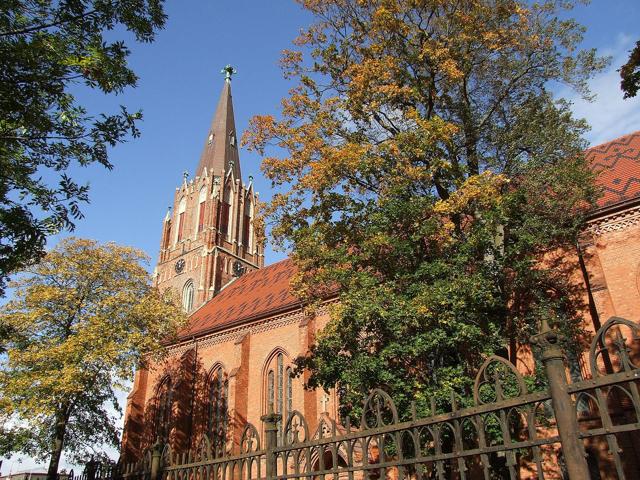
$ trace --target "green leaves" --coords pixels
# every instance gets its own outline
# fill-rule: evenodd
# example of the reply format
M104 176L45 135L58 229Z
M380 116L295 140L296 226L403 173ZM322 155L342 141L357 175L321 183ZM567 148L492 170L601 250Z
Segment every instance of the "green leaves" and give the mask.
M15 297L0 311L0 328L6 336L3 344L6 354L0 374L0 415L18 425L28 425L28 434L20 429L7 429L14 440L7 447L43 458L60 454L52 448L53 441L61 434L52 427L63 418L62 438L67 452L80 457L94 444L106 442L117 447L118 433L114 419L108 412L110 407L119 409L114 392L131 379L135 368L146 358L159 358L164 351L161 342L170 339L185 320L179 306L154 289L142 263L148 259L140 250L111 244L101 245L91 240L69 239L63 241L15 282Z
M135 123L142 118L140 112L131 113L123 106L118 113L89 115L84 107L78 103L70 91L79 84L114 95L136 85L137 77L127 64L129 49L123 41L106 41L103 34L119 25L135 35L137 40L145 42L153 40L155 32L164 26L165 18L160 0L92 1L88 2L16 1L4 2L0 10L0 144L0 164L3 174L0 180L0 294L7 275L44 255L44 241L47 235L62 230L73 230L74 222L81 217L80 204L88 201L88 187L79 185L63 173L73 162L85 167L95 162L112 169L106 150L139 134ZM50 170L52 179L59 175L59 182L44 180L42 170Z
M340 303L316 346L297 364L311 370L310 387L339 388L345 411L372 387L385 387L406 415L411 398L418 400L418 410L427 410L431 396L445 409L451 390L468 395L472 376L488 354L515 355L533 333L540 318L554 312L570 336L579 337L580 287L570 282L570 255L587 212L598 195L583 156L585 123L572 117L567 103L553 98L547 86L554 82L565 82L587 97L586 81L607 63L592 51L579 51L583 28L572 20L560 21L558 15L570 2L543 2L466 0L462 2L383 0L373 2L301 0L318 21L296 41L310 54L287 52L283 61L286 75L299 81L283 104L282 118L256 117L245 140L259 152L274 144L285 155L265 158L262 168L275 185L288 193L277 196L268 208L278 241L291 246L299 271L295 286L300 297L313 305L337 290Z
M622 66L620 70L621 82L621 89L623 90L625 99L635 97L640 87L640 41L638 41L632 51L626 64Z

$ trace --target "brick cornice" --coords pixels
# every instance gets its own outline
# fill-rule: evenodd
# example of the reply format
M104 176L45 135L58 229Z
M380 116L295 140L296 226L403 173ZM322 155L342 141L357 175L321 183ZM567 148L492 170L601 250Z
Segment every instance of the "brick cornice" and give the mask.
M167 347L167 352L168 356L180 356L195 346L196 342L199 348L202 348L230 341L236 342L246 335L262 333L271 330L290 324L302 321L306 315L302 309L298 308L278 315L261 319L251 323L245 323L234 328L226 329L187 341L172 345ZM329 305L337 300L330 300L322 304L316 312L316 315L322 315L328 312Z
M635 205L637 206L589 221L585 230L595 236L600 236L606 233L624 230L630 227L640 224L640 205Z

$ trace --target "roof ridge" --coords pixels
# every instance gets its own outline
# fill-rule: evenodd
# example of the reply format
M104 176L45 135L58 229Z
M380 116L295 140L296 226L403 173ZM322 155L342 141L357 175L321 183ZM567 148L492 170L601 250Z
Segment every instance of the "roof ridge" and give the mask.
M640 130L639 130L632 132L628 133L607 141L602 142L598 144L590 146L585 149L585 152L605 145L608 144L619 141L624 138L629 137L640 134Z

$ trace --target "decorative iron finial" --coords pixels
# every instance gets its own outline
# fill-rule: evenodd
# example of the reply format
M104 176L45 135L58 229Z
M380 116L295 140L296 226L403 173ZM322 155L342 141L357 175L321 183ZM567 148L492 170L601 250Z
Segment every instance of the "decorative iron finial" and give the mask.
M183 178L185 182L186 182L189 176L188 170L187 172L186 169L183 173Z
M547 319L548 318L542 317L539 333L533 335L530 339L531 343L541 348L542 350L542 360L557 358L564 358L562 351L560 348L560 342L564 340L564 336L554 328L551 328Z
M225 74L225 81L230 82L233 75L237 73L237 70L229 64L228 63L221 71L222 74Z

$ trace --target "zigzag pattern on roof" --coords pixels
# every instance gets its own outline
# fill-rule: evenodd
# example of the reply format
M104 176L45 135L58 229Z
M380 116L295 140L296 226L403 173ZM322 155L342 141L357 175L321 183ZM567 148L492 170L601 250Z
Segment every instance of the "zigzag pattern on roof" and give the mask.
M585 155L592 169L598 174L596 182L603 190L603 194L597 203L598 207L606 207L631 200L640 196L640 130L586 150Z

